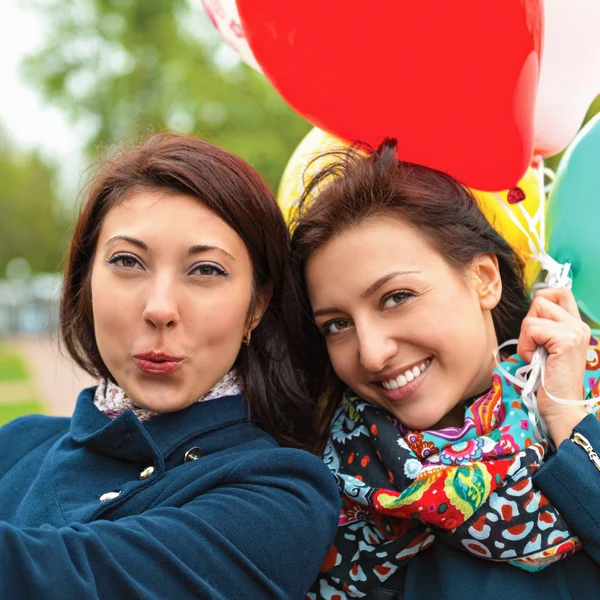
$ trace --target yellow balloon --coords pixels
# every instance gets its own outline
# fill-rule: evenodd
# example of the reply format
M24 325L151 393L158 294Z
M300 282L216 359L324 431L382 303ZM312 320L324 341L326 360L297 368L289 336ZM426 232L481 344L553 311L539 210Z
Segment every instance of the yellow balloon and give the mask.
M529 168L525 175L513 189L495 193L472 190L479 205L488 220L512 247L525 263L525 283L530 288L539 276L540 270L539 263L532 259L527 239L507 214L506 210L510 211L527 231L528 226L518 204L522 205L530 216L535 215L540 204L540 193L537 175L534 169ZM280 184L277 197L278 203L289 225L297 214L298 203L305 187L318 172L333 162L337 158L327 153L348 148L348 143L317 128L313 128L303 139L292 155L284 171Z
M526 231L528 231L528 224L519 206L520 204L531 217L536 214L540 205L540 191L537 173L533 168L529 168L524 176L513 189L495 193L472 190L483 213L499 234L509 243L525 264L525 284L531 288L539 276L541 269L539 262L533 259L527 237L518 227L508 215L507 210L513 215Z
M306 186L310 183L313 177L330 164L335 161L335 156L324 154L349 148L348 143L317 128L313 128L302 140L292 155L283 173L277 196L278 203L288 224L293 220L297 213L298 203Z

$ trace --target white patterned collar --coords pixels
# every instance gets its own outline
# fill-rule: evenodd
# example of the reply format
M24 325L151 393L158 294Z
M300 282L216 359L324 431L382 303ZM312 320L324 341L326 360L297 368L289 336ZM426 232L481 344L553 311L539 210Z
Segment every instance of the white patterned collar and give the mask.
M111 419L118 417L127 410L132 410L141 422L147 421L160 413L158 413L136 406L121 387L109 379L102 378L97 387L94 398L94 405L102 412ZM232 369L206 394L196 401L203 402L222 397L236 395L242 393L243 389L241 378L237 370Z

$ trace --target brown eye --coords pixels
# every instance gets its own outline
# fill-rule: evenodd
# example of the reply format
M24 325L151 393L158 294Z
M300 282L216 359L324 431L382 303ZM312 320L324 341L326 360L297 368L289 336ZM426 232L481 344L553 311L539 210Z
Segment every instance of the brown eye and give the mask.
M410 293L403 291L399 291L387 296L384 300L383 304L383 308L390 309L388 308L393 308L401 304L414 295Z
M350 321L343 319L336 319L326 323L322 328L323 335L328 336L333 334L340 333L344 331L350 327Z
M204 263L197 265L192 269L191 274L198 275L202 277L227 276L226 270L215 264L211 263Z
M133 269L140 264L139 260L132 255L126 254L117 254L110 258L109 264L114 265L128 269Z
M137 262L136 260L131 257L123 257L121 260L123 266L128 268L132 268L136 266Z

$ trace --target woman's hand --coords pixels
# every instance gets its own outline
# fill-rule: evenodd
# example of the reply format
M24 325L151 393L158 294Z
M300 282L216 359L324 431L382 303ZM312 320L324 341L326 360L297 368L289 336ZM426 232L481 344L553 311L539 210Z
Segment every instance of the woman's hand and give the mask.
M591 333L589 326L582 321L572 292L566 288L549 288L536 291L529 311L522 325L517 350L520 357L530 363L537 346L544 346L548 353L544 381L545 389L553 396L566 400L581 400L583 395L583 381L586 363L586 359ZM549 398L544 388L540 386L537 392L538 408L547 425L554 444L558 447L562 441L570 436L573 428L587 415L585 407L560 404Z

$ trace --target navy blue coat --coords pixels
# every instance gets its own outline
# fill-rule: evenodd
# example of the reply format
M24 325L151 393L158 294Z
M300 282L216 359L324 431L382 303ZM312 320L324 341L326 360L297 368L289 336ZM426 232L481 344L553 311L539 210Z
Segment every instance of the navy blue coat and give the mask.
M565 440L558 449L533 477L534 483L559 510L581 541L584 549L537 572L528 572L504 563L487 561L450 547L442 540L435 540L432 546L412 559L396 582L384 587L403 591L399 593L380 589L372 596L378 600L402 599L407 600L500 600L504 599L525 600L595 600L600 598L600 472L583 449L569 440ZM589 415L575 429L583 434L600 455L600 423L596 417Z
M300 450L280 448L265 432L249 423L245 399L238 395L195 404L182 411L160 415L142 425L130 410L111 421L93 405L94 387L81 392L72 419L36 415L20 418L0 429L0 599L179 599L301 599L316 577L322 561L333 540L339 512L339 496L331 473L318 458Z

